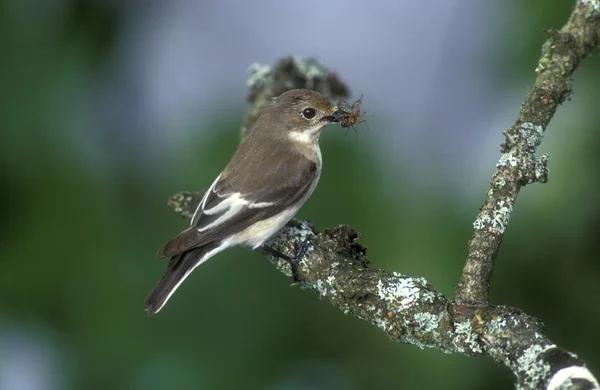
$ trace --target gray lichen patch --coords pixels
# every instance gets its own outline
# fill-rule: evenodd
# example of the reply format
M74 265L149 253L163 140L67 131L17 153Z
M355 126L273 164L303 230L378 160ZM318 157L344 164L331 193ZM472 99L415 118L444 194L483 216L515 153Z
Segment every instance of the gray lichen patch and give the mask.
M497 333L499 332L503 332L506 328L508 323L507 322L507 318L504 316L498 316L494 318L489 322L488 327L489 332Z
M449 334L452 341L453 349L457 352L471 355L478 354L482 354L483 350L479 343L479 337L477 333L473 328L470 321L454 322L454 332Z
M439 326L439 316L426 312L420 313L415 313L413 317L415 322L414 331L422 334L432 332L437 330Z
M521 136L525 141L528 147L534 149L538 147L542 141L544 130L543 126L535 124L531 122L524 122L519 125L518 130Z
M291 266L289 262L285 260L272 255L269 256L269 257L272 263L275 264L276 268L285 275L289 277L293 277L293 274Z
M496 165L497 168L504 167L517 167L519 163L519 159L516 157L510 152L502 154L500 159Z
M383 275L374 283L377 304L365 307L363 318L369 321L386 332L390 338L399 342L411 344L422 348L435 346L444 350L440 345L445 345L447 338L445 330L448 326L449 316L444 315L446 299L441 294L435 293L431 285L423 278L410 278L397 273Z
M307 88L312 89L314 86L314 80L319 78L323 79L327 77L329 72L326 68L319 63L316 59L310 58L294 57L294 63L300 72L305 76L307 83Z
M325 283L320 279L317 280L316 288L320 296L323 297L327 296L328 290L328 289Z
M507 204L504 200L501 200L496 203L497 207L492 210L490 214L482 214L474 221L473 226L475 230L482 230L484 229L493 233L499 234L503 234L508 224L513 210L512 205Z
M498 177L498 178L494 180L494 187L501 188L505 186L506 185L506 181L504 177ZM492 191L491 189L490 191Z
M551 366L541 358L538 356L552 348L556 348L556 346L552 344L548 345L542 345L534 344L525 350L521 356L517 360L516 372L521 376L524 387L517 387L522 389L537 388L542 381L546 380L551 371Z
M535 180L541 183L546 183L548 180L549 171L548 166L549 157L547 154L543 154L535 163Z
M336 297L338 292L336 288L336 277L333 275L329 275L326 280L326 283L328 287L329 292L332 297ZM334 269L332 266L332 270ZM340 291L343 292L343 291L344 290Z
M276 266L287 275L299 277L301 288L315 291L322 298L328 298L335 305L347 313L352 309L348 304L345 289L359 287L351 285L356 278L353 273L365 268L364 249L343 254L336 249L340 244L344 249L351 243L353 248L361 248L356 241L357 234L345 225L334 229L328 229L318 234L314 230L311 224L305 221L292 220L286 227L282 228L279 233L264 244L290 257L294 257L300 247L304 247L305 253L298 261L297 273L292 275L288 262L276 262ZM343 263L337 260L343 258ZM342 277L341 282L337 277Z
M266 84L272 83L273 79L273 72L271 67L267 65L263 65L258 63L254 63L249 66L248 71L249 75L246 83L248 88L260 88Z
M305 255L299 261L299 266L308 272L307 259L310 253L314 248L311 243L315 236L311 226L306 222L302 221L293 226L286 226L280 230L277 234L268 240L265 245L289 257L293 257L297 248L302 245L307 245ZM269 254L269 258L279 271L290 277L293 276L292 268L289 262L276 256Z
M418 305L420 301L433 302L436 297L434 293L423 288L423 280L406 277L401 277L395 276L384 281L380 279L377 284L377 293L380 299L387 303L391 311L394 312L399 309L407 309L414 305Z
M283 253L291 257L293 256L293 251L297 246L312 242L316 236L311 226L304 220L293 226L286 226L264 244ZM310 252L314 249L312 244L309 244L305 253L305 255L301 260L305 260Z

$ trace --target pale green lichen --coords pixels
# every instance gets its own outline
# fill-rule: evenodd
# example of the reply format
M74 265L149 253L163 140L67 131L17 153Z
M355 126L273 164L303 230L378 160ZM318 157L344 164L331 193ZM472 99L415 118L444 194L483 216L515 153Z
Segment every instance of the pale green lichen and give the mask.
M503 337L506 331L506 327L509 325L508 320L506 316L498 316L489 321L486 334L490 335L493 337ZM511 340L506 340L504 348L498 348L490 345L490 349L489 353L497 359L503 361L505 365L510 366L512 365L508 351L511 345Z
M385 285L382 280L379 280L377 286L379 298L388 303L402 302L403 307L411 304L419 298L420 289L414 285L414 283L409 279L402 278L396 282L391 282Z
M538 74L548 69L549 68L553 58L553 54L555 47L554 40L552 37L546 41L542 46L542 54L535 71Z
M548 154L544 154L536 161L535 168L535 179L540 182L546 182L548 179L549 172L548 168L548 164L549 158Z
M501 177L497 180L496 180L494 184L495 186L500 188L505 186L506 184L505 178Z
M537 388L542 381L546 379L551 370L551 366L542 359L538 359L540 354L550 349L557 347L553 344L541 346L536 344L526 349L523 353L517 360L517 372L523 375L525 388Z
M321 65L316 59L312 58L308 58L294 57L294 63L300 72L305 76L307 84L306 86L310 89L314 87L314 80L320 78L327 78L329 71Z
M328 275L326 282L329 287L328 286L328 290L330 294L332 297L336 297L337 295L337 291L335 287L335 283L336 279L335 276L331 275L329 277Z
M540 125L536 125L531 122L522 122L519 127L519 132L526 142L529 148L537 148L541 142L543 137L544 128Z
M508 204L502 200L497 203L498 208L494 210L493 214L493 218L491 222L492 229L494 229L497 233L502 234L505 230L510 218L512 211L512 205Z
M318 278L316 288L318 292L321 297L325 297L327 295L328 289L320 278L319 280Z
M335 287L330 287L329 290L330 296L334 298L337 297L337 291Z
M289 252L285 249L294 249L299 245L303 245L312 241L315 235L310 226L304 221L297 226L289 227L285 227L280 230L280 232L266 242L265 245L278 250L283 253ZM307 265L306 260L308 256L307 255L314 249L314 245L308 245L305 255L300 261L300 265Z
M350 313L351 311L350 305L347 303L346 303L341 307L342 312L346 315Z
M551 44L552 40L550 38L549 40L545 42L542 46L542 55L535 69L535 72L539 74L547 69L549 64L551 60L551 50L554 46Z
M493 332L501 331L506 327L507 323L506 318L502 316L498 316L490 321L488 326L490 331Z
M428 287L429 285L428 281L423 277L417 277L412 279L415 283L419 284L424 287ZM434 296L434 294L432 293L430 293L432 299Z
M389 281L385 283L381 280L379 280L377 286L379 298L387 302L393 312L399 307L406 308L416 304L418 305L419 298L429 302L433 302L435 298L434 292L424 291L417 285L424 286L427 282L421 278L416 279L403 277L399 278L395 281Z
M270 66L264 65L258 63L254 63L249 66L248 71L249 74L247 82L247 87L251 89L255 87L259 87L265 84L270 82L272 78L272 69Z
M288 261L287 261L275 256L270 256L271 260L271 261L275 263L277 269L285 275L289 277L293 277L293 274L291 266Z
M425 333L432 332L438 328L439 324L438 316L432 314L427 312L422 313L414 313L414 319L416 324L414 328L414 332Z
M502 154L500 159L496 165L497 168L510 166L515 167L518 165L518 159L509 152L510 153L504 153Z
M375 325L384 331L388 331L388 328L391 328L391 325L389 325L389 321L384 318L378 317L376 318L375 319Z
M491 221L492 220L490 216L486 214L485 214L473 221L473 226L475 230L481 230L487 227L488 225Z
M493 233L499 234L503 234L508 224L512 211L512 205L507 204L505 201L501 200L497 202L498 208L494 209L491 216L487 214L482 215L474 221L473 226L475 230L479 230L486 229Z
M463 322L458 322L454 324L455 330L453 334L452 331L448 331L449 336L452 337L452 343L457 352L462 353L483 353L482 349L478 342L478 337L477 333L473 330L470 321L465 321Z

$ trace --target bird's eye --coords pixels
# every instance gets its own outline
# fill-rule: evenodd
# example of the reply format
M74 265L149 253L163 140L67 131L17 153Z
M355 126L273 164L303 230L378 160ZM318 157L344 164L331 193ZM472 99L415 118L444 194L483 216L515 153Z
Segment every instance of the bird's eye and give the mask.
M312 108L307 108L302 111L302 116L307 119L311 119L315 117L316 113L316 110Z

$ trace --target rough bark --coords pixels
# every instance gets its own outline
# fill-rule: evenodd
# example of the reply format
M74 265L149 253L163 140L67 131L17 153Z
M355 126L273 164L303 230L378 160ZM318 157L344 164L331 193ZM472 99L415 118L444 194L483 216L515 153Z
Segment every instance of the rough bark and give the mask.
M526 97L516 121L505 133L506 141L502 146L501 156L484 203L473 225L475 229L461 279L457 286L455 299L447 298L435 290L425 279L369 268L364 248L358 243L358 235L352 227L344 226L318 231L307 222L293 221L270 240L269 246L291 257L297 246L309 239L311 245L299 264L296 276L303 288L311 290L347 314L367 321L378 327L395 341L476 357L488 356L508 368L516 375L518 389L600 389L599 383L576 355L555 345L543 334L543 323L516 308L489 304L488 294L494 262L519 191L527 184L548 181L547 155L536 158L535 153L545 131L557 108L571 94L571 76L581 61L600 43L600 0L578 0L569 21L562 29L547 31L549 38L543 47L543 54L536 69L537 77L532 90ZM272 66L253 65L248 83L251 107L246 115L242 129L242 137L256 118L261 106L269 99L287 90L297 88L312 88L335 98L346 98L349 90L336 76L314 60L289 57L281 60ZM172 196L168 203L180 214L190 218L203 194L184 192ZM287 276L293 276L288 262L264 254Z

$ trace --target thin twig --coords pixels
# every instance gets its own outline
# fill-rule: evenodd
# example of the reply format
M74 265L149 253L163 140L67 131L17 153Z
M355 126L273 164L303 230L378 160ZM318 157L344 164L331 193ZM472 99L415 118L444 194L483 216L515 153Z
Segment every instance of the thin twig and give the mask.
M534 155L543 133L558 106L570 93L569 78L579 63L598 43L600 32L600 0L579 0L570 20L561 31L552 32L537 70L538 76L533 91L527 96L517 122L506 132L507 140L485 204L475 223L476 232L471 243L463 277L457 289L457 301L451 301L438 292L426 280L369 268L364 249L358 242L359 235L351 227L343 226L318 232L307 222L293 221L269 241L268 246L292 257L295 247L310 239L311 246L299 263L296 275L302 287L315 292L345 313L367 321L381 328L392 340L424 347L432 347L448 353L458 353L474 357L487 356L506 366L516 375L518 388L527 389L600 389L598 382L577 356L553 344L543 333L543 323L518 309L487 304L487 296L493 263L517 195L522 185L547 179L546 156L536 160ZM254 104L249 110L242 128L242 136L256 117L262 104L287 89L312 88L334 97L343 98L348 94L346 86L314 60L285 58L272 67L254 66L248 85L251 89L250 101ZM184 192L170 197L169 204L180 214L190 219L203 194ZM266 255L282 272L291 277L292 273L288 262Z
M600 0L579 0L567 24L559 31L553 30L547 31L549 38L543 47L543 53L536 70L538 75L532 90L526 97L516 121L511 128L505 131L506 141L502 146L502 154L491 182L491 187L474 223L475 232L470 242L467 258L460 281L456 289L456 301L461 304L470 305L484 305L488 303L489 286L495 259L519 192L522 187L530 183L547 181L548 171L548 156L544 154L537 160L535 154L542 140L543 135L559 104L563 103L571 94L571 76L581 61L598 45L600 34Z

